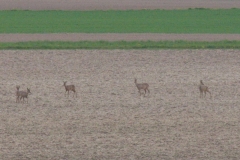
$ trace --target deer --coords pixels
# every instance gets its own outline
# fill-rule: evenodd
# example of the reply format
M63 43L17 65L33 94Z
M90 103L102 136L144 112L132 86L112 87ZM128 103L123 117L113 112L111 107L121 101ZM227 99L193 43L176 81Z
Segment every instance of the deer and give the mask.
M76 94L75 86L73 85L66 85L67 81L62 82L64 83L63 86L64 86L66 91L65 90L65 95L66 97L66 92L68 92L68 98L69 96L69 91L73 91L74 93L73 94L73 98L75 93L76 97L77 97L77 92Z
M18 89L17 94L18 98L17 96L18 101L21 101L22 98L23 100L23 104L25 102L24 98L26 98L27 99L27 103L28 103L28 95L31 94L33 93L31 93L29 88L27 88L27 91L20 91ZM19 89L21 87L17 88ZM20 97L20 100L19 99Z
M211 93L206 85L205 86L202 80L200 80L199 91L200 89L200 98L203 98L203 91L205 95L204 97L206 97L206 96L207 91L210 95L210 98L212 98L212 97Z
M150 93L149 88L148 90L149 86L147 83L140 83L142 84L137 83L137 79L135 77L135 81L134 81L139 93L140 93L140 97L141 95L141 90L144 90L145 92L144 97L146 93L147 90L148 92L149 93Z

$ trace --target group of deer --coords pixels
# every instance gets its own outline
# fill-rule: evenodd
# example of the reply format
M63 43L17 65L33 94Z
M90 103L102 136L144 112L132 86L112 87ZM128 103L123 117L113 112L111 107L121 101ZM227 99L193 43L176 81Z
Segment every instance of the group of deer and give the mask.
M148 90L149 86L147 83L140 83L142 84L137 83L137 79L135 77L135 84L137 88L139 93L140 93L140 97L141 95L141 90L144 90L144 97L146 93L147 90L148 92L149 93L150 93L149 88ZM200 92L200 98L203 98L203 92L205 94L204 98L205 96L206 98L206 93L208 93L210 94L210 98L212 97L211 93L206 85L205 86L202 80L200 80L199 90Z
M27 88L27 91L19 91L20 87L20 86L17 85L16 88L17 89L16 94L16 103L20 103L23 98L22 104L23 103L26 101L24 100L26 97L27 101L28 104L28 95L31 94L30 90L31 89ZM73 91L74 92L73 96L74 98L74 94L77 98L77 92L76 94L75 86L73 85L66 85L67 81L65 81L63 85L64 86L66 91L65 92L65 97L67 92L68 92L68 97L69 95L69 91Z
M31 89L27 88L27 91L19 91L20 87L21 86L16 86L17 89L16 94L16 103L20 102L23 98L23 104L25 101L25 97L27 100L27 104L28 102L28 95L31 94L30 90ZM147 83L137 83L137 80L136 77L134 82L137 88L140 95L140 96L142 95L141 90L145 91L144 92L144 96L145 96L147 91L149 92L147 93L150 93L149 86L149 84ZM67 92L69 97L69 92L71 91L73 92L73 96L74 98L74 94L77 98L77 93L75 89L75 86L73 85L66 85L67 81L62 82L64 83L63 85L65 88L65 97ZM200 98L204 97L203 96L203 93L205 93L205 97L207 92L210 94L210 98L211 97L211 93L208 88L208 87L204 85L202 80L200 80L199 91L200 89Z

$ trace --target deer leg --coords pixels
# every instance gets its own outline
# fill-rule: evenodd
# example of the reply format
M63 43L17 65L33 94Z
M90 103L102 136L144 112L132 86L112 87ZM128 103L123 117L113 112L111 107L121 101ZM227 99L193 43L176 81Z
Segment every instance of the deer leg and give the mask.
M146 94L146 89L144 89L144 98Z
M75 90L75 97L77 97L77 92Z
M150 92L149 88L148 90L147 88L148 92L149 94Z
M65 97L68 92L67 90L65 93Z
M138 91L141 97L141 93L139 89Z
M208 90L206 91L210 94L210 98L212 98L211 92Z

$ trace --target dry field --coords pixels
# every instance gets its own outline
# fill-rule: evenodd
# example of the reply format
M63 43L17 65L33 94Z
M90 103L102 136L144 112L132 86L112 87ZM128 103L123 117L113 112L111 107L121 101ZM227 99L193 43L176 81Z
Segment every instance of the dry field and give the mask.
M1 77L0 94L1 107L0 114L0 159L4 160L25 159L114 159L235 159L240 159L240 129L239 125L240 105L240 75L239 50L74 50L66 50L6 51L2 50L0 54L0 73ZM21 85L20 91L30 87L32 93L29 97L29 104L17 104L15 95L16 85ZM151 93L145 97L140 97L134 82L134 78L138 78L138 82L149 82ZM208 85L213 94L213 98L200 99L198 87L200 78ZM78 94L78 98L64 96L65 89L62 85L65 80L70 84L75 84Z

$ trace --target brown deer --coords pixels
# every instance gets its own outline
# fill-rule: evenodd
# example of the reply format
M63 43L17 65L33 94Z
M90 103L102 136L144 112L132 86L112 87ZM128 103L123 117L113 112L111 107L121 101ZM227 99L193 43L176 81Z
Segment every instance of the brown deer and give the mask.
M203 98L203 91L205 95L204 97L206 97L206 96L207 91L210 95L210 98L212 98L211 92L209 90L207 86L206 87L201 79L200 82L199 88L200 92L200 98Z
M74 93L73 94L73 98L75 93L76 97L77 97L77 92L76 94L75 86L73 85L66 85L67 81L62 82L64 83L63 86L64 86L66 91L65 90L65 95L66 97L66 92L68 92L68 98L69 96L69 91L73 91Z
M28 95L31 94L33 93L31 93L29 88L27 88L27 91L17 91L18 97L18 99L20 102L22 98L23 100L23 104L25 102L24 98L26 98L27 99L27 103L28 103ZM20 97L20 100L19 99Z
M144 97L146 93L147 90L148 92L149 93L150 93L149 88L148 90L149 86L147 83L143 83L139 84L138 85L137 80L135 77L135 81L134 81L139 93L140 93L140 97L141 95L141 90L144 90L145 92Z

